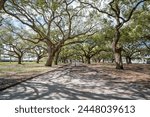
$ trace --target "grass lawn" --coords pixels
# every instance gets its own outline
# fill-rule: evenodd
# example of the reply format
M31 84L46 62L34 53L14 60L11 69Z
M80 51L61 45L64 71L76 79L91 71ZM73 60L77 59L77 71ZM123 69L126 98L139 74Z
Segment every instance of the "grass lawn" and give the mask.
M24 62L21 64L16 63L18 62L10 62L12 63L6 62L0 62L0 90L2 90L9 87L10 86L16 85L15 84L23 81L33 77L47 72L53 70L57 68L59 66L47 67L44 65L46 63L42 63L42 62L38 64L34 62Z
M57 66L51 67L53 68L49 67L45 67L43 62L38 64L34 62L24 62L21 64L17 64L17 62L10 62L12 63L6 62L0 62L0 77L5 77L20 76L37 74L49 71L55 68Z

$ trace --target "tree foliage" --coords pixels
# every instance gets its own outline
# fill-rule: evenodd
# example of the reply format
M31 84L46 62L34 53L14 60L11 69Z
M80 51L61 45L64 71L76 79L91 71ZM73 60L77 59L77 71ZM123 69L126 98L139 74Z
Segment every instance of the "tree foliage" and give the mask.
M122 57L125 57L129 59L134 58L140 53L144 51L147 52L150 48L150 37L149 33L150 29L150 17L149 13L150 9L149 2L148 0L123 0L125 1L117 0L49 0L51 1L45 0L16 0L8 0L10 1L3 0L0 1L1 12L6 14L0 16L0 24L2 28L5 23L8 25L6 27L12 26L11 30L12 34L12 38L15 38L14 43L18 41L21 45L21 43L31 42L31 52L37 55L37 58L41 58L46 55L48 55L47 57L46 66L51 66L55 58L56 64L58 60L66 61L70 59L80 59L84 62L86 61L90 64L91 59L96 61L101 59L105 59L110 60L107 58L115 59L116 67L118 69L123 69ZM9 35L5 36L0 32L1 36L7 40L9 37ZM41 47L41 42L44 43ZM114 55L112 57L112 51ZM19 42L20 38L22 41Z

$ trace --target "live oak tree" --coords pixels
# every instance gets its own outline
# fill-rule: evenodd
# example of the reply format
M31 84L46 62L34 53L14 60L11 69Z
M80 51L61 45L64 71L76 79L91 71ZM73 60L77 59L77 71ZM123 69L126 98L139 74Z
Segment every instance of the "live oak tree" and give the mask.
M6 51L2 54L6 55L10 55L8 56L16 58L18 59L18 64L21 64L22 62L23 57L26 52L28 49L26 46L26 43L24 42L20 39L14 36L13 35L10 31L10 33L6 32L4 33L3 31L3 35L0 36L1 42L2 40L3 45L2 47L3 51Z
M40 44L36 44L38 45L33 45L33 48L32 46L30 47L29 48L28 53L30 53L37 56L35 57L37 58L36 61L36 63L39 63L42 58L47 57L47 50L44 45Z
M149 11L150 13L150 6L149 8L150 0L148 5L147 3L144 7L143 5L143 9L138 11L134 16L132 22L132 23L134 26L134 33L136 37L136 38L140 39L140 41L143 45L144 46L149 50L150 50L150 32L149 34L150 30L150 25L149 20L150 22L150 16Z
M128 36L128 41L125 42L123 46L123 56L125 57L126 61L127 64L131 64L132 63L132 59L135 59L140 57L141 47L142 46L141 43L138 43L140 42L134 39L130 38L130 36Z
M2 45L1 47L3 51L3 55L7 55L11 57L19 59L18 60L18 64L21 64L22 62L23 57L26 52L28 49L28 44L15 34L14 35L14 30L17 30L16 26L15 28L13 24L11 24L13 21L11 17L7 18L5 18L3 22L3 24L0 29L0 38Z
M140 57L141 56L140 53L143 48L143 45L139 36L138 35L142 32L140 32L136 30L137 24L136 26L134 22L133 22L129 24L131 26L129 27L128 25L123 28L122 31L122 40L121 38L120 42L123 43L123 56L125 57L126 61L127 64L131 64L132 63L132 59L136 59Z
M104 62L102 63L106 62L109 63L107 62L112 63L114 62L113 54L112 50L108 49L107 51L102 51L98 54L93 57L92 60L93 61L96 63L97 63Z
M122 37L121 41L123 44L123 56L125 56L128 65L129 64L131 63L131 59L139 58L149 53L147 53L150 48L150 40L149 36L150 26L149 22L150 18L149 12L150 10L145 4L144 8L140 9L137 10L134 15L130 21L130 23L125 26L122 31Z
M87 38L83 43L77 44L74 46L74 49L79 53L80 56L81 54L85 57L88 64L91 64L91 58L92 58L96 55L100 53L101 51L105 51L107 50L106 47L107 43L106 45L106 40L104 38L97 34L95 34L95 35L87 37ZM81 53L80 53L77 51L81 51Z
M115 30L114 37L112 43L112 49L114 53L115 61L116 65L116 69L123 69L123 65L121 51L122 53L122 47L119 45L119 41L121 37L121 29L126 23L130 21L131 18L135 11L138 7L139 6L147 0L132 0L134 1L128 0L123 0L125 1L117 0L105 0L107 1L99 0L90 1L84 0L79 0L82 4L87 5L96 10L97 10L97 12L107 15L108 19L112 21L114 26L114 32Z
M32 38L22 35L22 38L29 41L29 40L35 43L37 43L41 41L45 43L46 43L47 46L48 58L45 65L48 66L52 66L53 61L56 54L64 44L68 41L73 44L75 38L79 37L86 34L91 33L94 26L88 21L92 20L87 16L82 14L86 13L85 12L82 7L78 5L75 0L59 0L57 1L53 0L49 1L45 0L36 0L32 1L28 0L24 1L20 0L10 0L5 3L5 7L3 7L4 11L11 16L15 18L19 21L26 26L28 26L37 37Z
M95 54L96 56L97 51L96 53L95 48L96 45L92 45L89 43L81 43L83 44L78 44L75 46L76 50L77 51L81 51L82 52L82 56L84 56L85 57L88 64L91 64L91 59ZM79 54L81 54L80 52Z
M85 63L85 58L83 53L84 52L80 50L82 49L78 48L80 46L77 46L81 44L79 43L78 43L76 44L65 46L61 52L60 57L63 61L71 62L80 61L83 63Z
M75 53L72 47L74 45L67 45L69 46L65 46L61 49L58 60L63 63L67 63L72 61L69 60L73 60L75 55Z

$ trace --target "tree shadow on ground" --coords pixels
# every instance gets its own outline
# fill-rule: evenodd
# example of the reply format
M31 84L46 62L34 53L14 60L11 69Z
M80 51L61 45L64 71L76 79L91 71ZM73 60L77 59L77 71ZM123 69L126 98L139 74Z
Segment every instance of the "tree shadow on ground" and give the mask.
M83 99L96 100L113 100L122 100L143 99L150 99L150 87L149 85L150 81L146 81L128 82L122 81L121 78L113 78L110 76L104 73L100 73L97 71L93 69L86 66L80 66L80 69L77 65L73 67L65 67L65 69L55 70L61 73L54 77L57 72L52 74L53 73L51 73L33 80L27 81L16 86L0 92L0 99L10 100L14 99L33 100L37 99L56 100L66 99L69 100L79 100ZM66 79L70 78L70 81L65 81L65 77L67 77ZM89 74L90 71L93 74ZM64 82L61 81L63 78ZM60 72L63 70L63 73ZM40 82L38 79L40 78Z
M19 85L14 89L8 92L6 91L4 96L2 91L0 94L1 94L0 99L4 99L8 100L15 99L32 99L30 100L39 99L67 99L71 100L88 99L120 99L132 99L130 98L124 98L111 95L101 94L88 92L77 90L78 89L67 88L60 84L56 84L52 85L41 83L36 83L28 85L28 83ZM41 92L41 89L45 89L43 90ZM38 89L37 87L38 85Z

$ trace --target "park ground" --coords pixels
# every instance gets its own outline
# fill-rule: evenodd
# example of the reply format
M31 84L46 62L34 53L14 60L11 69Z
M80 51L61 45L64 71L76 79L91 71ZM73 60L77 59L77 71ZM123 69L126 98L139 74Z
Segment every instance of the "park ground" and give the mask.
M21 65L17 65L17 63L0 63L0 99L150 99L150 65L146 64L138 64L124 65L124 70L119 70L115 69L115 65L110 63L104 63L94 64L88 65L79 63L73 64L62 65L50 67L45 67L43 63L39 64L31 63L24 63Z

